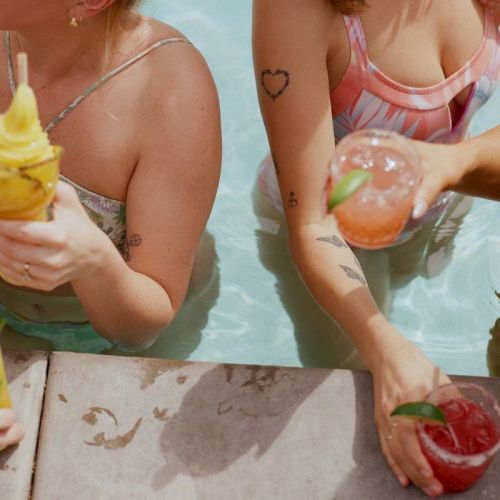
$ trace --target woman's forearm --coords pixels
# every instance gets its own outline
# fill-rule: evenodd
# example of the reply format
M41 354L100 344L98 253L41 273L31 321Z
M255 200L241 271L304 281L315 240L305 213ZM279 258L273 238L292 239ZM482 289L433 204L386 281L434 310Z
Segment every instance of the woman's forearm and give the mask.
M343 240L333 220L325 224L307 225L290 237L290 248L293 260L311 294L327 313L336 320L353 341L369 370L382 359L390 344L400 334L386 320L377 306L369 290L361 267L353 252Z
M174 314L173 308L168 294L163 287L151 278L145 275L134 271L128 266L110 241L106 239L103 243L102 256L97 270L91 276L73 280L72 285L83 306L92 325L99 334L108 339L132 347L141 347L152 341L173 318Z
M487 132L455 146L459 149L460 156L465 157L467 164L466 173L454 189L467 194L500 200L500 125Z

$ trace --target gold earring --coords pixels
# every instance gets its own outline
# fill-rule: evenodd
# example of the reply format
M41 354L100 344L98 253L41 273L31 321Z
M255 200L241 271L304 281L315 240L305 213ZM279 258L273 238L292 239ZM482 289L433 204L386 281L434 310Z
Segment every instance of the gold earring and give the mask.
M71 27L76 28L80 25L79 24L77 19L74 15L71 19L70 24Z

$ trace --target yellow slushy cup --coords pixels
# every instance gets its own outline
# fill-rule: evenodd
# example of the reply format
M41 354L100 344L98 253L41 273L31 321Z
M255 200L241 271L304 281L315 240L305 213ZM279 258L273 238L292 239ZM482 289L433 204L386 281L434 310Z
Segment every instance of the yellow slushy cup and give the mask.
M27 83L27 62L25 54L18 54L19 84L10 106L5 114L0 115L0 218L43 221L48 219L48 208L54 196L59 173L59 164L62 148L50 144L47 134L42 128L39 120L37 102L33 91Z
M3 361L3 356L0 347L0 408L11 408L11 402L8 388L8 384ZM0 334L6 322L0 318Z

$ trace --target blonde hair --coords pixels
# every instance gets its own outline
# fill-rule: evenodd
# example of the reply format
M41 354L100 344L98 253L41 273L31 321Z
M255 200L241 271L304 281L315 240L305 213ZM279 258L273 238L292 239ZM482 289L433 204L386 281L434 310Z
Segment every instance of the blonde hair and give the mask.
M332 3L337 10L343 14L347 15L351 15L360 13L366 5L366 0L331 0Z
M111 54L113 42L116 33L120 28L122 17L124 13L138 8L143 1L144 0L115 0L115 2L109 7L107 11L105 45L104 66L106 68L111 58Z

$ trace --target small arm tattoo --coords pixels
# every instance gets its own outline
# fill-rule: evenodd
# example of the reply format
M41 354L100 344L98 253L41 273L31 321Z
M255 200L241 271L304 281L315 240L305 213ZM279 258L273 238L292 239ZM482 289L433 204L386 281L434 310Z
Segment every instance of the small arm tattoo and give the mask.
M317 238L317 241L322 241L333 245L338 248L345 247L347 248L347 246L338 236L334 235L330 236L325 236Z
M290 192L289 198L288 201L288 206L289 208L293 208L297 206L298 205L298 201L295 196L295 194L294 192Z
M130 249L130 247L136 247L140 246L142 242L142 237L138 234L134 234L129 237L127 235L124 240L122 254L125 261L128 262L131 260Z
M268 95L273 101L280 97L288 87L290 83L290 75L288 71L281 69L272 70L270 69L266 69L261 72L261 84L265 91Z
M272 151L271 154L271 155L274 166L275 172L278 177L280 173L280 171L279 166L275 155Z
M363 286L366 286L367 284L366 280L361 274L349 267L344 265L340 265L340 266L344 271L349 278L359 281Z

